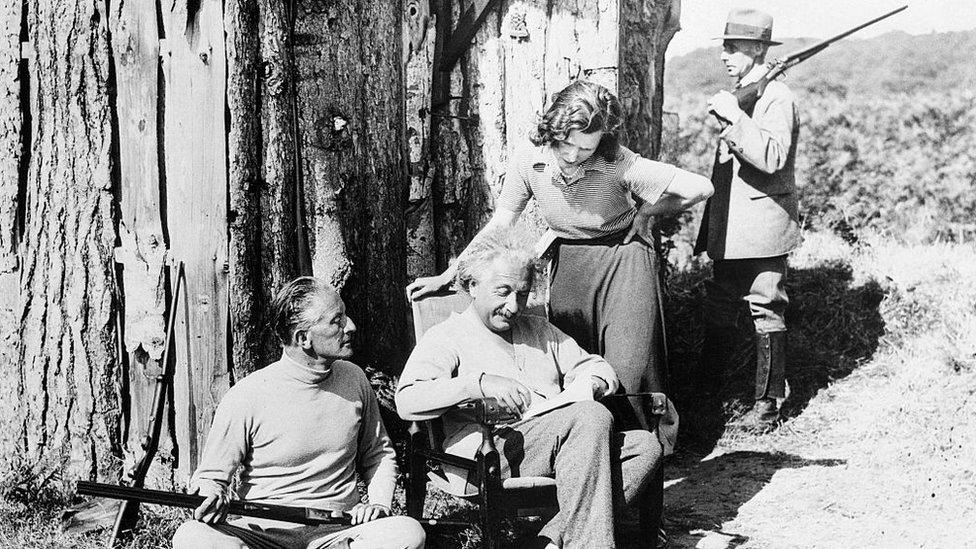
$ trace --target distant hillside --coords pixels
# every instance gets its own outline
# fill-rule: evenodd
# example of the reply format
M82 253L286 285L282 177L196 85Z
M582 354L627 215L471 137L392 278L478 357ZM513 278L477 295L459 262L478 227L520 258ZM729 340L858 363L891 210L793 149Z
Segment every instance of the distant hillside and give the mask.
M976 64L973 60L976 49L976 30L911 36L903 32L893 32L865 40L849 39L836 43L787 73L786 80L795 90L843 97L852 94L878 96L901 92L910 93L923 90L976 90ZM731 86L719 59L720 49L716 40L716 47L696 50L668 61L665 72L665 108L687 94L710 93ZM784 44L770 49L770 56L779 57L816 43L816 38L784 39Z

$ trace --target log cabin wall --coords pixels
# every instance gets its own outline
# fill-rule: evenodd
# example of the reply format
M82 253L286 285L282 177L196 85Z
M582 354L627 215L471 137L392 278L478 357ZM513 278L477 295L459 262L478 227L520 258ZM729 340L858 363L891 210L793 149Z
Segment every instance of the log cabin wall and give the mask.
M161 373L166 317L172 298L179 301L171 367L174 373L163 439L148 486L180 486L195 467L216 405L234 381L277 358L279 347L267 329L267 306L274 291L293 276L312 273L339 288L359 329L357 361L368 369L396 375L410 349L410 329L403 287L411 278L441 270L490 216L512 149L520 145L551 94L577 78L589 78L619 91L632 121L627 129L635 150L654 155L662 49L653 37L666 35L678 1L596 0L358 0L347 2L308 0L142 0L81 2L0 0L0 421L0 465L68 472L59 478L118 480L124 461L133 461L148 423L155 380ZM445 73L436 65L457 26L488 5L469 45L462 43L458 62ZM173 297L177 261L183 262L183 292Z

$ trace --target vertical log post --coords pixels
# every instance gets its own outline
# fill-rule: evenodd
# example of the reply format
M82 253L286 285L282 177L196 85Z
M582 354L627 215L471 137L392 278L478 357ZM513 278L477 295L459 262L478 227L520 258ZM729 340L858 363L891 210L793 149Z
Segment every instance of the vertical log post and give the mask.
M21 184L22 146L24 118L21 111L21 69L22 65L21 36L23 5L22 0L3 0L0 4L0 128L5 128L0 134L0 379L10 380L0 384L0 417L16 417L19 396L12 381L20 375L13 370L16 359L17 349L15 309L19 292L17 245L19 236L17 211ZM0 453L9 446L7 442L0 442ZM0 435L0 441L4 439L6 435Z
M296 128L294 96L297 76L292 55L291 31L292 17L291 11L298 0L259 0L260 55L260 110L263 183L260 190L262 265L262 287L266 301L289 280L302 273L300 257L306 256L309 252L300 248L303 219L299 219L299 182L296 164Z
M19 405L13 415L0 417L0 429L4 434L3 456L17 456L36 469L59 468L64 479L97 476L114 479L119 466L113 451L118 448L119 412L117 388L113 245L115 239L112 215L111 111L107 92L109 79L108 17L104 2L77 2L65 0L32 2L28 14L29 36L35 50L30 62L32 131L33 139L27 183L23 242L19 252L22 274L18 312L20 347L19 358L3 370L4 383L13 387Z
M195 468L217 404L229 385L227 354L228 335L227 266L227 160L225 118L225 85L226 73L222 1L218 0L178 1L167 4L163 17L169 51L162 57L166 84L165 129L167 195L167 214L172 256L185 262L185 294L182 298L176 340L176 367L174 386L180 473L188 476Z
M259 77L259 0L227 0L225 4L225 22L227 57L228 153L228 183L229 209L227 213L229 233L229 303L232 369L235 381L266 364L272 357L269 338L265 330L266 289L262 279L261 242L262 218L260 208L261 186L261 131Z
M360 0L353 2L302 2L296 32L296 60L299 69L298 92L306 178L306 208L309 218L313 273L340 288L351 318L358 324L357 361L391 373L398 373L407 350L406 301L402 295L406 280L406 229L403 216L409 185L404 151L403 72L401 52L401 1Z
M406 211L407 243L407 276L411 280L417 277L435 274L435 241L431 190L433 175L430 162L431 100L436 17L432 22L428 0L406 0L404 4L403 25L403 41L405 92L405 119L410 185Z

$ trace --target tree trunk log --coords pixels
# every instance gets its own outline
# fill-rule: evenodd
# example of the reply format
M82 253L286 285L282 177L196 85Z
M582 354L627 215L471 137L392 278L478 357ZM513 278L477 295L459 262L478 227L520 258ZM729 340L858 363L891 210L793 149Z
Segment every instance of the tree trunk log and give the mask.
M20 166L22 147L21 81L20 77L21 55L22 0L3 0L0 4L0 127L3 131L0 135L0 277L16 270L17 215L18 197L21 178ZM0 290L7 289L0 285Z
M238 380L254 370L266 365L273 355L271 339L263 328L266 324L267 291L262 272L266 266L262 259L262 236L263 220L260 209L261 187L261 118L255 114L260 110L259 71L259 0L230 0L225 3L225 22L227 57L228 152L229 236L229 298L231 330L231 361L234 380ZM267 219L269 230L276 220Z
M16 413L0 418L4 439L0 453L6 460L15 455L38 468L63 467L63 478L117 478L119 441L119 406L116 337L113 296L115 291L113 252L111 129L112 116L107 92L110 66L105 3L60 1L32 1L28 7L29 34L35 53L31 62L33 141L29 167L24 241L20 254L23 267L19 312L20 360L4 366L3 377L17 395Z
M680 0L622 0L620 25L621 43L620 63L621 67L621 80L619 96L623 105L625 124L621 141L634 151L653 159L657 158L660 150L663 105L664 57L668 45L679 28Z
M299 70L298 91L306 187L305 203L309 218L313 273L339 288L352 318L359 328L357 361L389 373L398 373L406 354L406 302L402 291L406 283L406 232L403 214L409 190L404 148L403 73L401 50L401 1L361 0L335 3L301 2L296 35L296 60Z
M23 5L22 0L5 0L0 3L0 127L7 129L0 136L0 364L12 366L6 367L0 366L0 379L6 380L0 386L0 417L15 417L20 396L12 384L15 374L12 365L16 363L18 356L17 323L14 313L19 293L17 246L19 235L17 210L22 181L23 143L24 138L21 89L23 81L21 77L21 36ZM0 452L10 445L6 442L0 442ZM4 439L5 435L0 435L0 441Z
M296 89L294 63L291 50L289 20L286 4L297 0L260 0L261 113L263 172L260 203L261 211L262 251L261 255L264 299L269 302L273 294L286 283L300 274L311 274L302 265L309 252L302 247L304 228L301 224L298 183L296 176L294 93Z

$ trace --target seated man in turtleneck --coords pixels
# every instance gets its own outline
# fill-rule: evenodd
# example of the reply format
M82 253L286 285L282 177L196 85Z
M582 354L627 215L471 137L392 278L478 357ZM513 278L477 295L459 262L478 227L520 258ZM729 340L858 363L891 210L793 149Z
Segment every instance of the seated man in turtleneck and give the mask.
M182 524L173 538L174 548L297 548L410 549L423 547L425 536L418 522L408 517L390 517L396 477L395 453L381 420L377 400L363 370L348 361L355 324L346 316L344 303L330 286L313 277L301 277L287 284L273 299L273 324L284 349L280 360L243 378L230 389L219 404L199 467L192 477L191 487L207 498L194 513L195 520ZM311 526L244 517L226 521L227 503L233 496L256 502L346 511L352 516L352 527L331 525ZM368 502L362 503L357 487L357 470L367 485ZM240 467L240 483L234 495L229 485Z
M559 513L543 527L535 543L540 547L587 548L614 548L614 504L634 502L659 462L663 448L653 433L643 430L613 432L611 414L602 404L592 401L617 391L619 381L612 367L602 357L584 352L576 342L543 318L518 314L524 309L534 281L541 273L530 242L512 228L502 228L483 232L470 244L458 262L457 283L473 298L470 307L428 330L417 344L402 373L396 395L397 412L406 420L423 420L443 415L446 451L473 459L480 442L479 426L453 406L465 401L483 397L495 397L505 408L526 416L515 423L495 428L494 435L499 451L503 477L544 476L555 478ZM454 490L464 492L466 479L450 474ZM566 404L535 416L532 411L546 409L565 399ZM575 397L559 396L569 390Z

